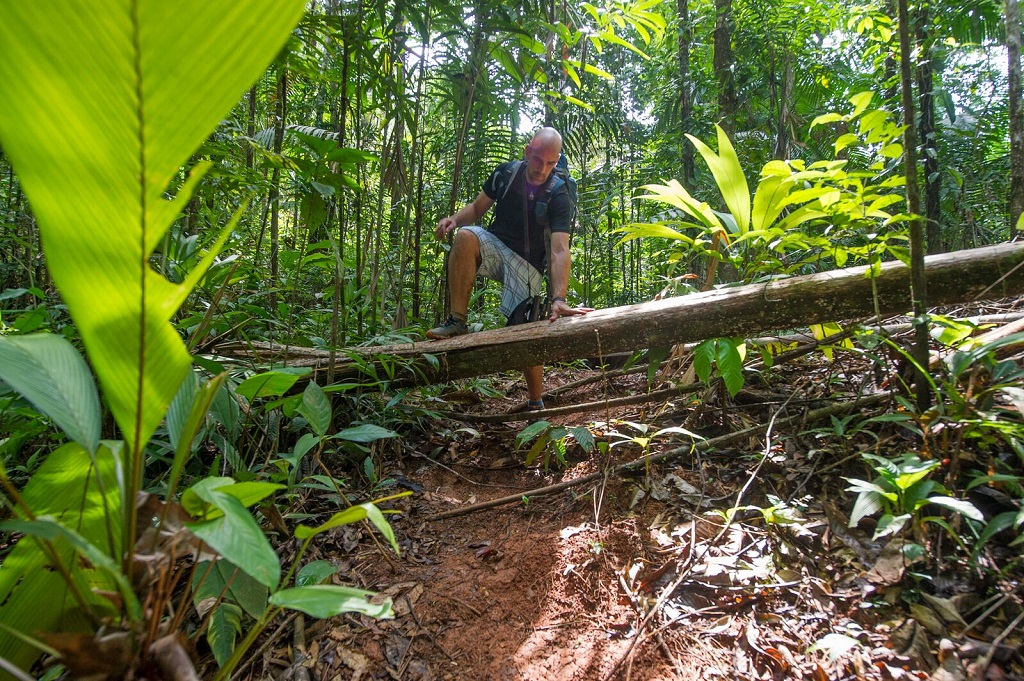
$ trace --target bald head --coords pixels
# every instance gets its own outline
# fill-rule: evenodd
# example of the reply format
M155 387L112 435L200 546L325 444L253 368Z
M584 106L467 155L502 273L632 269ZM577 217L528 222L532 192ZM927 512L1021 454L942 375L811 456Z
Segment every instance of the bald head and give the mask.
M527 163L526 178L529 183L536 185L544 184L548 178L558 162L562 149L562 137L558 131L550 127L544 127L537 131L525 149L525 155Z
M562 149L562 137L558 131L551 127L543 127L536 132L531 142L531 146L536 145L540 145L546 148L551 147L560 153Z

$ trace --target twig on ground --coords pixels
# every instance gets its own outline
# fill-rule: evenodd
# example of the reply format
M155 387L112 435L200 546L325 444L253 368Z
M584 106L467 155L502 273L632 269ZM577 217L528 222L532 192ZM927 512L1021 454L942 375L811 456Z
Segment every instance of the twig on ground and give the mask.
M606 474L603 470L574 479L496 499L453 509L427 517L425 521L434 521L463 515L508 504L521 502L523 497L534 498L550 494L598 480ZM771 424L762 424L756 426L715 438L691 443L687 445L619 465L609 470L609 474L620 474L639 467L671 459L684 454L712 449L763 432L769 428ZM816 421L835 414L872 405L889 398L891 394L887 392L864 397L848 402L828 406L779 421L776 425L781 427L795 423Z
M606 401L593 402L528 412L493 414L464 414L449 412L441 412L442 417L466 422L489 423L501 423L513 421L535 420L545 418L601 409L607 407L619 407L658 401L700 390L703 386L701 383L681 388L670 388L645 394L613 399Z
M962 630L956 635L955 640L962 640L966 634L977 626L982 622L993 612L1002 606L1009 598L1009 594L995 594L990 598L991 604L976 618L972 621Z
M425 460L431 464L442 468L450 472L467 483L477 486L484 487L491 487L505 489L509 489L509 485L486 483L475 481L446 465L441 463L434 459L426 455L414 451L410 454L416 458L420 458Z
M984 677L1000 645L1024 620L1024 611L1022 611L992 642L990 647L984 658L979 664L979 674Z
M261 658L266 652L287 629L300 613L294 612L285 619L274 632L266 640L255 653L248 655L246 660L232 673L231 677L232 681L236 681L241 678L243 674L253 662Z
M599 371L593 375L559 386L555 387L543 392L542 397L551 397L562 394L570 390L592 384L602 380L610 379L647 371L647 366L638 366L625 370L619 369L606 372ZM524 410L528 405L527 401L523 400L510 407L505 413L512 414Z

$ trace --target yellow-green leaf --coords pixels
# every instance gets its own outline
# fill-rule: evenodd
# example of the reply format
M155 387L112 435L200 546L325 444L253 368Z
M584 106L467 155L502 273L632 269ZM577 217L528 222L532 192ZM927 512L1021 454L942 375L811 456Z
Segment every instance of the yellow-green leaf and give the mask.
M304 9L302 0L240 0L229 3L200 0L48 0L44 2L5 2L0 29L0 77L8 101L0 112L0 142L15 166L39 223L50 271L81 333L91 361L119 427L137 451L159 423L190 366L189 354L168 320L189 291L159 276L148 265L148 257L190 195L202 171L171 202L165 198L182 166L281 47Z

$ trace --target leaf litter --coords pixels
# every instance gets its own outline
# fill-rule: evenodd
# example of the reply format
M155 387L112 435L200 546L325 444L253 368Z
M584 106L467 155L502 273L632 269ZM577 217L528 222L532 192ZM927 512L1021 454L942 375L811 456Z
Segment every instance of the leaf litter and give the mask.
M568 448L565 468L524 467L514 444L523 422L467 427L451 421L389 462L396 479L408 481L423 491L391 504L402 553L397 559L347 528L310 558L331 560L341 568L335 580L380 591L393 599L395 619L378 621L359 615L305 622L301 652L283 625L252 658L245 672L252 678L381 679L547 679L555 681L630 679L1023 679L1020 547L988 546L990 571L971 570L943 532L913 537L872 537L872 518L848 528L853 499L842 476L866 476L859 452L909 452L914 441L884 422L870 436L824 439L813 423L743 439L732 446L659 461L627 474L532 499L528 491L559 481L583 478L640 455L638 448L614 447L607 456ZM863 382L873 369L851 358L826 363L819 355L777 369L773 385L750 385L733 400L718 398L687 426L710 438L772 417L782 400L812 406L840 398L837 373L850 385ZM589 426L600 442L617 421L678 426L694 413L691 397L683 395L652 405L631 405L552 418L558 426ZM587 403L648 391L644 375L622 373L613 381L585 383L588 371L560 369L549 372L551 383L578 386L549 400L554 406ZM455 517L433 518L444 511L511 495L522 495L521 501ZM681 438L650 441L648 455L678 447ZM914 555L906 546L920 539L941 556ZM499 399L478 404L480 414L507 408ZM303 511L315 513L316 499L309 498ZM509 383L510 401L520 390Z

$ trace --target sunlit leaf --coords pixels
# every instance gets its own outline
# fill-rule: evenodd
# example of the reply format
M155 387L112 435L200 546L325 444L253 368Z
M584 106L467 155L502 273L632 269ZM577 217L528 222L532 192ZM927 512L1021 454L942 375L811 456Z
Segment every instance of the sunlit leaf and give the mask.
M257 398L282 395L290 389L298 380L300 376L293 372L270 371L257 374L245 380L235 389L236 393L251 401Z
M751 201L749 188L734 148L726 133L721 127L716 125L719 151L717 154L697 138L691 135L685 135L697 148L708 165L717 183L724 200L737 224L739 233L744 234L750 227Z
M936 505L945 507L978 522L984 522L984 516L973 504L968 501L947 496L934 496L927 499L927 501Z
M286 589L273 594L270 599L272 605L300 611L314 617L325 618L351 612L361 613L379 619L389 619L394 616L390 598L376 604L369 600L376 597L376 593L350 587L334 585L313 585Z
M51 334L35 334L24 336L0 336L0 379L20 393L42 413L50 418L74 441L94 453L99 445L101 412L99 399L91 373L78 351L62 336Z
M121 497L117 483L118 456L102 443L95 458L98 470L81 444L70 443L51 452L21 491L22 500L38 514L59 518L87 541L103 549L112 558L122 556L121 524L115 521L108 524L106 519L117 519L121 513ZM58 572L52 569L50 559L33 539L27 537L19 540L4 558L0 576L0 623L20 632L52 631L59 627L82 627L90 624L75 603L68 586ZM112 576L77 559L71 546L65 542L57 542L55 555L68 569L79 590L97 613L107 616L116 615L109 601L95 593L92 589L112 591L117 587ZM12 637L0 636L0 656L26 670L39 655L39 651ZM67 607L39 607L43 603L66 603Z
M157 0L6 2L0 28L0 78L9 101L0 114L0 142L12 162L38 221L51 274L76 324L117 423L134 449L147 441L168 408L190 365L190 358L170 319L198 279L175 285L149 268L148 258L188 199L208 165L204 165L170 202L164 197L183 165L282 46L304 7L302 0L250 0L228 3L186 0L170 3ZM216 251L216 245L190 276L201 277Z

